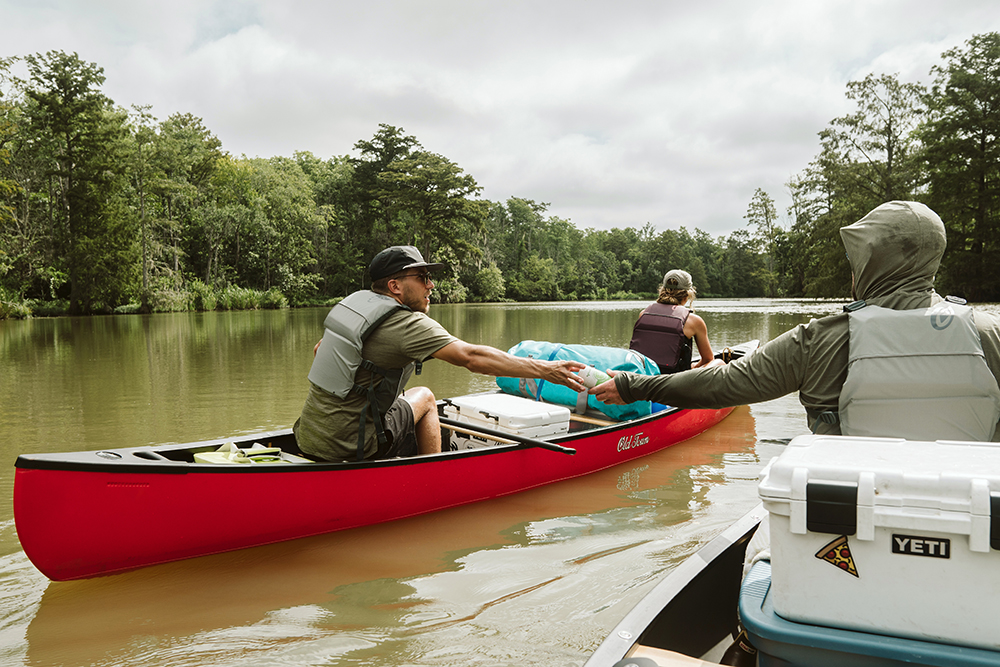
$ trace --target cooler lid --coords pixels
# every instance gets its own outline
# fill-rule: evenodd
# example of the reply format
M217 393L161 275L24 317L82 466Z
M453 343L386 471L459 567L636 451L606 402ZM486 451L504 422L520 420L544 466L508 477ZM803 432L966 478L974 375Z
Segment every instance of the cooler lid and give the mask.
M516 428L529 428L559 422L568 422L571 413L567 407L502 393L488 393L453 398L449 399L460 415L468 419L496 422Z
M781 455L772 460L761 472L758 491L764 501L806 501L809 487L813 485L814 496L826 502L849 503L852 495L859 504L923 508L948 511L961 511L990 516L990 494L1000 494L1000 443L940 441L922 442L890 438L806 435L795 438Z
M862 540L875 540L876 526L947 534L968 535L969 550L976 552L1000 551L1000 443L940 441L936 442L907 441L900 439L813 435L798 437L761 471L758 492L768 512L788 517L788 530L795 535L813 532L855 535Z

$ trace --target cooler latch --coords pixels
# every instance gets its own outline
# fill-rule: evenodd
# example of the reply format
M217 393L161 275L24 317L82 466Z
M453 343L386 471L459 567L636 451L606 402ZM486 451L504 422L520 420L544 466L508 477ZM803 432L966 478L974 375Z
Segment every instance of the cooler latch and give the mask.
M858 484L853 482L822 482L808 481L806 488L807 531L844 535L854 535L857 530L857 518Z
M996 493L990 493L990 547L995 550L1000 550L1000 494Z

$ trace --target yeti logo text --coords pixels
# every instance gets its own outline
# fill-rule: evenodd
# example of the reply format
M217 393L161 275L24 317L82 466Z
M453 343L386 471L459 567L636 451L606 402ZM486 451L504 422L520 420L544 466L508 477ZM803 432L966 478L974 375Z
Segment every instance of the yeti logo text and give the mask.
M618 442L617 450L620 452L647 444L649 441L649 437L643 437L642 431L639 433L622 437Z
M950 558L950 540L945 538L892 534L892 553L948 559Z

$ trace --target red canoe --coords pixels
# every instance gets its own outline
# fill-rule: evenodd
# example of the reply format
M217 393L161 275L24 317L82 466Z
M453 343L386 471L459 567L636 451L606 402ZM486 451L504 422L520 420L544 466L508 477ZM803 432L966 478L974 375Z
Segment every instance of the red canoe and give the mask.
M70 453L20 455L15 463L14 509L16 530L25 554L44 575L56 581L93 577L173 561L379 523L515 493L621 464L687 440L721 421L731 410L688 410L669 408L630 422L610 422L574 416L567 433L543 441L513 436L518 442L410 458L348 463L294 462L297 449L291 430L256 434L227 440ZM229 441L244 449L255 443L281 449L284 460L238 465L196 462L195 456L215 452Z

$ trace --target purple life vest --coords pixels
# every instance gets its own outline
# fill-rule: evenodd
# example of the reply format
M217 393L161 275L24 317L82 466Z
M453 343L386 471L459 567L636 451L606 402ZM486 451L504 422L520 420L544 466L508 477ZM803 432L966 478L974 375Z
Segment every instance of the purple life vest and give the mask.
M646 308L635 323L629 347L641 353L655 361L659 367L661 374L668 374L690 369L692 357L692 339L684 336L683 329L691 310L686 307L655 302Z

